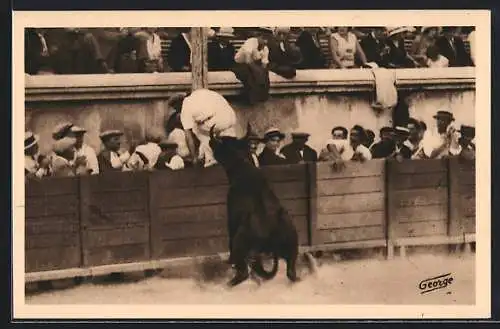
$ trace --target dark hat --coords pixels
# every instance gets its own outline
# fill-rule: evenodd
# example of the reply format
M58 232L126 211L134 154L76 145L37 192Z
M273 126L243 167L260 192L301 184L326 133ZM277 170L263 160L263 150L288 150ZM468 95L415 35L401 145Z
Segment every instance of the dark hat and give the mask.
M310 135L309 133L301 132L293 132L291 133L292 139L308 139Z
M58 124L55 128L52 135L53 137L53 139L58 140L64 138L70 131L70 130L73 126L73 124L69 122L63 122L65 123Z
M27 131L26 133L25 131L24 147L25 150L29 149L38 143L39 138L38 135L37 135L30 131Z
M187 97L187 93L180 93L172 95L168 100L167 103L168 106L176 108L178 105L182 105L183 100Z
M264 135L264 140L266 141L271 139L275 137L277 137L281 140L285 138L285 134L281 133L279 129L275 128L271 128L267 130Z
M465 125L461 125L460 129L460 133L464 136L472 138L475 138L475 127Z
M387 133L394 133L395 131L395 129L391 127L387 126L385 126L380 129L380 134Z
M253 133L251 133L247 138L247 140L251 141L255 141L262 142L263 139L257 135Z
M396 126L394 129L394 131L398 134L409 134L409 129L407 127L401 126Z
M119 130L107 130L103 132L99 135L99 136L102 141L103 139L103 141L115 136L122 136L123 134L123 132Z
M162 139L158 144L161 149L174 149L178 147L178 144L168 139Z
M455 119L452 113L448 111L443 110L439 110L433 117L435 119L441 118L451 120L449 121L454 121Z

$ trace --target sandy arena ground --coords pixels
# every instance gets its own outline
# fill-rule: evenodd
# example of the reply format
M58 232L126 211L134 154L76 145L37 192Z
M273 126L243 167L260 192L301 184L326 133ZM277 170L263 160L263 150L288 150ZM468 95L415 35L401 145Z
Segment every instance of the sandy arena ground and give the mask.
M134 282L111 284L84 283L78 286L62 290L55 290L26 296L26 303L31 304L212 304L256 304L260 303L279 304L475 304L475 265L474 254L462 254L460 255L418 255L410 256L406 259L397 258L393 260L356 260L331 263L320 266L316 274L304 276L304 280L293 286L289 285L284 273L284 263L280 263L280 270L276 278L259 286L255 282L247 281L231 290L227 289L222 281L200 285L195 279L174 279L157 276ZM418 286L421 280L452 272L454 280L449 287L421 295Z

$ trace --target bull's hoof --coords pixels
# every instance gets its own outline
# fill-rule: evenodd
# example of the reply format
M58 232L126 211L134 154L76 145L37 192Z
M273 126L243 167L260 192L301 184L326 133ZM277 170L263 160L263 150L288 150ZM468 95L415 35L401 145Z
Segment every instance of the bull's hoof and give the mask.
M229 287L233 287L240 284L249 278L249 273L247 272L244 274L240 273L236 274L236 276L228 282L228 285Z
M301 281L301 277L300 279L296 274L287 274L287 276L290 282L293 283L297 283Z

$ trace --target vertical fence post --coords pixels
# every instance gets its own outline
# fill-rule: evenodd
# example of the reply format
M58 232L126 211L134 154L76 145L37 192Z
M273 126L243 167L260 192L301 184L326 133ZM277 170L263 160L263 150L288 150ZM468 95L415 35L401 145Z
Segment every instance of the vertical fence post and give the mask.
M306 172L306 176L308 188L308 245L312 246L316 245L318 241L317 236L317 214L318 210L317 203L317 163L307 163Z
M192 59L192 90L208 87L208 75L207 52L207 36L208 32L206 27L191 27L191 43L192 47L191 51Z
M81 266L84 267L88 266L87 245L86 233L90 219L90 213L89 209L90 201L90 183L89 181L90 177L79 177L79 222L80 246Z
M148 195L149 203L148 207L149 221L149 241L150 255L150 259L158 259L161 252L159 249L160 244L158 242L158 233L160 229L157 225L159 224L158 215L158 210L156 193L155 182L155 178L158 173L150 172L148 175Z
M395 216L396 204L393 197L394 195L394 174L395 170L394 166L397 165L391 160L385 160L385 193L386 197L385 204L386 235L387 251L387 258L391 260L394 256L394 242L396 237L395 222Z

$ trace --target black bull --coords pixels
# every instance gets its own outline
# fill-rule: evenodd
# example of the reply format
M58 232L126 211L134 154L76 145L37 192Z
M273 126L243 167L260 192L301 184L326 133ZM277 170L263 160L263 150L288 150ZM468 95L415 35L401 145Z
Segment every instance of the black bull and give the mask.
M210 144L215 158L224 169L230 185L227 198L228 231L230 256L229 261L235 266L236 274L229 283L230 287L236 285L246 280L249 276L248 265L260 277L267 280L271 279L277 274L279 258L286 260L286 273L289 280L295 282L299 280L296 273L296 265L298 254L298 235L295 227L288 213L282 206L278 198L274 193L262 171L251 164L249 158L248 141L246 137L238 139L232 137L214 136L213 126L210 132ZM264 253L273 255L273 269L269 272L264 270L260 256Z

